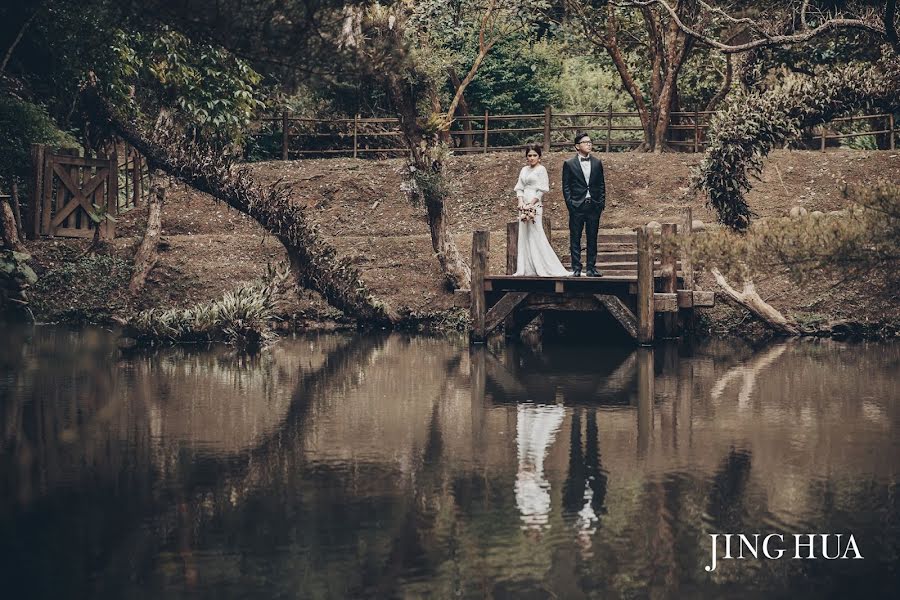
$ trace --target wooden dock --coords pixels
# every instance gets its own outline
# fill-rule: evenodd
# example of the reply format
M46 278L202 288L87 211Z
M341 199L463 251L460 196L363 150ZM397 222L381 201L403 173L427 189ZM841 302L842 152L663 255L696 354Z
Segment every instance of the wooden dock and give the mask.
M508 335L515 335L537 316L550 311L606 311L641 345L651 345L657 336L656 320L660 320L661 337L676 337L691 318L695 308L713 305L714 292L694 290L694 273L688 256L678 257L679 237L693 236L691 211L687 209L680 224L664 223L658 235L645 226L630 234L600 232L597 265L603 277L513 277L516 267L518 222L508 223L506 275L495 275L487 272L490 241L488 231L474 231L472 244L471 343L482 343L503 324ZM549 224L544 222L545 231L550 238Z

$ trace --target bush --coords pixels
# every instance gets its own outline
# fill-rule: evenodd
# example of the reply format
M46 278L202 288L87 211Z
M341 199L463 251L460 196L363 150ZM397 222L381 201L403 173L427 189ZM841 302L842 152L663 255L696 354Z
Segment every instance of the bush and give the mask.
M0 97L0 185L8 190L14 180L20 181L28 181L31 168L30 150L32 143L39 143L62 147L77 147L77 142L72 136L59 130L54 121L43 107L7 94Z

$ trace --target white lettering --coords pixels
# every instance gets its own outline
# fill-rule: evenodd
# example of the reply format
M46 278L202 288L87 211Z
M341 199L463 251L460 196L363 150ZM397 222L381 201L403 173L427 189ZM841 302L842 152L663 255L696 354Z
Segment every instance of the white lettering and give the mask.
M719 534L710 534L711 539L712 543L711 554L711 564L705 567L705 571L710 572L714 571L716 568L716 541Z
M853 558L856 559L864 559L860 552L856 544L854 536L851 534L846 548L842 557L841 556L842 560L847 558L847 554L850 550L851 546L855 555Z
M822 553L823 557L827 560L831 560L839 558L840 554L841 548L840 544L841 534L836 534L837 539L836 548L836 552L834 556L828 556L828 539L830 536L830 534L821 534L822 542Z
M766 558L771 559L780 559L785 552L785 548L778 548L775 556L771 556L769 549L769 543L772 538L777 538L782 546L785 538L780 534L769 534L764 538L763 543L763 553Z
M801 557L801 547L805 546L809 548L809 554L806 558L811 559L815 559L814 548L814 544L815 534L794 534L795 542L795 552L794 559L800 559L805 557ZM809 541L805 544L800 541L803 536L806 536Z
M759 534L753 534L754 539L752 545L745 534L739 534L739 539L740 543L738 551L738 558L744 559L744 555L743 553L745 546L751 555L752 553L753 558L758 558L758 548Z

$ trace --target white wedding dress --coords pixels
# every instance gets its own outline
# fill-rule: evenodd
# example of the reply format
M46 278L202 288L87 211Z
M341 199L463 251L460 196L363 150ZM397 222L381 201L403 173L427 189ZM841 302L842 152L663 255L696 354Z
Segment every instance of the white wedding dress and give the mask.
M542 225L542 198L544 193L549 191L549 178L545 167L540 164L534 167L526 166L522 168L515 189L517 197L528 204L536 197L537 201L535 208L536 215L534 223L519 220L518 235L517 271L513 275L520 276L559 277L572 275L563 266L544 233Z

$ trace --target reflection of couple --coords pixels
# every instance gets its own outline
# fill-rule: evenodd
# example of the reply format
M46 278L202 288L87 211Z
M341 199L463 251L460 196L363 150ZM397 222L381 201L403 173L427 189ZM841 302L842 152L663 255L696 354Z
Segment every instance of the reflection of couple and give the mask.
M581 254L581 242L582 230L587 234L587 263L586 276L598 278L602 274L596 270L597 244L600 216L605 206L605 185L602 162L591 154L592 142L586 133L577 133L574 140L577 155L564 163L562 171L562 185L564 199L569 212L570 245L572 273L565 269L547 239L542 226L543 194L549 191L549 179L546 168L541 163L542 149L537 145L529 146L526 150L527 165L521 169L515 190L518 198L519 222L517 264L516 276L540 276L545 277L580 276L582 271Z
M516 501L525 529L539 529L548 525L551 506L550 485L544 472L544 461L552 446L565 418L566 410L562 404L546 405L518 404L517 409L517 444L518 466L515 487ZM569 469L562 491L563 515L573 518L579 535L589 536L595 531L599 515L606 512L605 504L607 477L600 464L596 410L575 407L572 411L569 460ZM584 444L582 440L582 416L586 419Z

